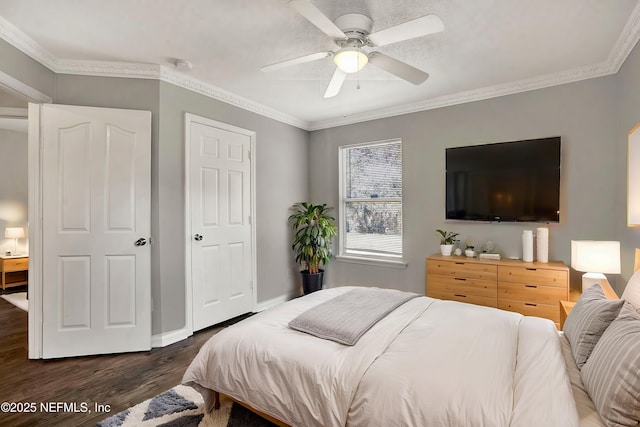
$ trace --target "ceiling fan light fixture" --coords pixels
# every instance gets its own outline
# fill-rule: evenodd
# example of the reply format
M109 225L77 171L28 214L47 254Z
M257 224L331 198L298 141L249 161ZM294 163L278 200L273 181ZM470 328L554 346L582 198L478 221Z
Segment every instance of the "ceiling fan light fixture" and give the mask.
M362 49L348 47L350 48L344 48L338 51L334 56L334 61L339 69L346 73L354 73L360 71L368 62L368 57Z

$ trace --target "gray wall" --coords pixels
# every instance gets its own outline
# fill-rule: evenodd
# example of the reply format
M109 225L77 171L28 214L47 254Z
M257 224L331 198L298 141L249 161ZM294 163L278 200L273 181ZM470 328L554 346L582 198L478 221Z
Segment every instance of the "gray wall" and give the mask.
M627 168L628 132L640 122L640 43L634 49L625 62L617 76L618 80L617 93L618 101L616 128L616 166L612 171L618 184L615 203L612 207L612 213L616 221L617 229L617 238L621 240L622 274L625 283L633 273L633 259L634 249L640 247L640 228L627 228L627 221L626 201L627 195ZM617 290L622 292L623 286L619 286Z
M0 254L8 250L14 252L14 240L3 240L5 227L25 227L25 236L28 236L28 208L27 134L23 133L0 129ZM18 239L18 253L23 253L27 250L26 239Z
M484 223L444 221L444 155L446 147L460 146L554 136L562 136L561 219L560 224L550 224L550 245L549 258L570 263L570 239L610 240L616 236L616 222L612 210L620 183L615 171L618 164L616 149L616 75L482 101L312 132L311 137L311 195L313 200L338 206L338 147L342 145L395 138L403 140L403 188L404 254L409 266L405 269L368 266L332 261L327 270L327 283L332 286L355 284L397 288L425 293L425 257L439 251L439 239L434 229L443 228L458 232L463 242L469 236L477 246L489 239L494 240L500 252L507 257L522 257L521 236L523 229L535 229L540 224Z

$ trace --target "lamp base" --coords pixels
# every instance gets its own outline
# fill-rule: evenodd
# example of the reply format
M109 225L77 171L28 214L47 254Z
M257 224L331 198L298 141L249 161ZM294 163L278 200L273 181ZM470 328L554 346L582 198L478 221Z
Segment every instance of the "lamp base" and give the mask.
M582 277L582 292L584 293L586 289L587 289L595 284L601 284L602 282L607 280L605 275L601 273L585 273Z

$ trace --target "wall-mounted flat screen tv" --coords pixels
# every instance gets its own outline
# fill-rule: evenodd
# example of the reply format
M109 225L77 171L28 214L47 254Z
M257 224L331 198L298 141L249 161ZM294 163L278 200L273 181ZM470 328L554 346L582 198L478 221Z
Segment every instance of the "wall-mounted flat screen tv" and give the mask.
M548 138L450 148L446 149L446 219L461 220L526 222L559 222L560 180L561 137Z

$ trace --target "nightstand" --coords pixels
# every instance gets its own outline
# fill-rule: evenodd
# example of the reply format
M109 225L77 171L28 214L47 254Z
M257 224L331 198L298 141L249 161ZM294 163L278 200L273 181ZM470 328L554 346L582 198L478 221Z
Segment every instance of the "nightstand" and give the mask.
M575 305L580 296L580 293L572 291L570 296L572 301L566 301L562 300L559 302L560 308L560 322L559 329L562 330L565 322L569 314ZM618 295L607 280L603 280L600 284L606 298L615 300L619 299Z
M577 303L573 301L560 301L560 322L559 329L562 330L564 326L564 324L570 312L575 305Z
M24 285L28 284L28 269L29 257L26 255L16 255L12 256L0 256L0 268L2 291L9 287Z

